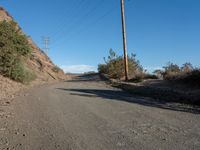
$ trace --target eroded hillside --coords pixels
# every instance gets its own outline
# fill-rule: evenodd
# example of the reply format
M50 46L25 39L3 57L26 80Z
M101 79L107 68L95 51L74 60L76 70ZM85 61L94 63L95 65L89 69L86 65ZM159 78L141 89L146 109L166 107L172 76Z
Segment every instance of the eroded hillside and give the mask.
M63 71L61 70L55 65L53 63L45 53L39 48L37 46L32 40L30 37L28 40L32 49L32 53L30 59L28 59L27 64L30 69L35 71L36 74L39 80L40 79L46 81L53 79L54 80L61 79L65 79L66 76L65 76ZM13 19L11 15L9 15L9 14L5 9L1 8L0 9L0 21L6 20L7 21L12 21ZM20 30L22 29L18 26Z
M62 80L66 79L66 76L62 70L54 64L53 63L47 55L35 44L31 38L27 38L28 42L29 43L32 50L30 56L25 62L26 67L32 71L36 75L36 79L35 80L30 83L32 84L38 84L42 83L55 81ZM1 81L0 88L0 99L7 97L4 95L10 95L14 93L13 90L14 89L22 89L18 87L20 83L15 84L15 82L10 80L10 79L3 77L4 76L0 74L0 79L1 77L0 83ZM7 22L14 21L16 22L13 18L4 8L0 7L0 22L5 21ZM22 34L23 32L19 25L17 25L16 30L19 30ZM17 92L17 90L14 91ZM13 88L8 88L11 87Z

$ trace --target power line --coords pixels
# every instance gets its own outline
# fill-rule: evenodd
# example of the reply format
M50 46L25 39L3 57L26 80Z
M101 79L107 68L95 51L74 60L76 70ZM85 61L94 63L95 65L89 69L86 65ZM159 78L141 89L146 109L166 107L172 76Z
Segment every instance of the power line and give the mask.
M60 36L64 36L67 35L66 33L68 32L69 35L70 32L74 31L72 30L74 29L81 26L82 24L86 19L84 18L86 18L92 14L93 14L93 12L101 6L105 1L106 0L100 0L102 1L98 1L100 2L96 4L95 7L94 7L87 12L84 16L83 15L81 20L77 20L75 23L71 24L71 26L64 31L65 28L62 29L64 30L61 30L62 35ZM55 43L61 39L60 37L59 39L55 40L54 43Z
M76 33L76 34L75 33L71 35L70 34L70 38L68 38L68 42L74 34L75 35L77 35L81 33L81 32L86 31L89 29L91 29L91 27L95 27L96 24L104 18L114 11L116 7L113 7L101 16L99 17L94 21L88 25L84 28L84 27L80 30L77 32ZM57 45L58 39L55 43L54 41L54 47Z
M71 8L70 6L70 9L66 9L68 10L65 12L67 16L71 16L70 15L72 16L69 18L76 18L78 14L76 13L74 13L71 11L70 10L76 9L76 10L80 9L80 8L85 6L84 3L85 5L85 0L80 0L80 2L78 1L74 1L72 2L77 2L73 4ZM53 37L59 33L62 28L66 28L65 27L68 22L66 22L66 18L63 18L63 20L58 22L60 23L55 27L53 27L57 29L57 30L53 32L48 34L49 35L52 37ZM79 4L78 6L77 8L77 4ZM77 12L79 11L75 11Z
M102 1L98 1L100 2L96 4L95 7L94 7L88 11L85 15L83 15L81 20L77 20L76 22L70 24L72 25L68 28L65 28L65 27L62 29L60 31L61 34L60 37L63 36L68 35L66 33L72 32L74 28L75 29L77 27L81 26L82 24L86 19L84 18L86 18L102 5L105 0L100 0ZM53 42L57 42L57 40L56 40Z
M61 32L63 33L63 36L66 36L67 35L68 36L68 40L61 38L61 36L54 41L53 46L53 47L57 47L55 46L57 45L59 41L61 41L65 40L65 42L71 40L73 35L77 35L84 31L89 30L87 29L92 29L90 28L95 26L94 25L104 18L116 9L119 6L114 6L105 13L99 17L94 21L85 27L82 27L82 29L75 33L76 32L71 32L77 27L81 27L82 23L86 20L84 19L80 20L76 23L78 24L73 24L73 27L72 25L70 29L69 27L67 31L70 31L66 34L66 31ZM95 10L99 7L101 6L98 4L86 14L85 13L86 18L88 16ZM125 7L126 6L129 4L130 7L130 1L127 2L129 3L125 3ZM73 33L75 34L69 34L70 32ZM102 2L99 3L101 4L104 2L100 3ZM132 0L131 2L133 2Z
M59 35L60 34L62 35L64 33L65 29L69 29L65 26L73 27L75 23L79 21L77 18L80 16L80 11L78 11L78 8L75 8L76 12L75 13L71 11L71 15L72 14L69 18L73 19L72 18L75 20L66 20L66 17L65 19L61 25L56 32L53 33L55 34L52 34L52 37L55 37ZM82 0L79 5L79 9L82 9L80 8L87 10L89 9L87 8L89 5L88 3L90 2L87 0ZM84 17L83 15L82 19Z

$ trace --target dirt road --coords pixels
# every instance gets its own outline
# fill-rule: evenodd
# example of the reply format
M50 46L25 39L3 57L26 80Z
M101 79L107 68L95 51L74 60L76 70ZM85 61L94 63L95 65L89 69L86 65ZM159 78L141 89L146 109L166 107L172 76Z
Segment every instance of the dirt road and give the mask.
M125 92L111 87L102 81L96 76L80 76L73 80L33 89L28 93L15 99L10 106L1 106L0 109L5 115L0 116L0 149L33 150L66 150L70 149L77 150L130 150L136 149L169 150L175 150L179 149L183 150L196 149L200 149L200 116L198 112L189 107L176 104L169 104L158 102L151 102L146 99L136 97Z

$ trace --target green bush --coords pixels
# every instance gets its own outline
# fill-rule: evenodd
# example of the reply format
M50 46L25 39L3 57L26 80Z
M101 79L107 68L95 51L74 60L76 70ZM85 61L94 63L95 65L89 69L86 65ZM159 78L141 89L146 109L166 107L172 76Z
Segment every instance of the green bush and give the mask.
M106 64L99 64L98 67L98 72L103 74L107 74L108 72L108 68Z
M117 56L115 52L111 49L110 48L109 55L106 60L104 57L105 63L106 64L99 64L98 69L99 73L103 73L108 75L110 77L108 78L120 79L124 78L124 60L123 56ZM132 56L128 56L128 61L129 73L129 77L132 78L136 77L136 76L144 74L143 73L143 69L139 62L139 61L136 60L136 55L130 55Z
M34 78L34 75L26 68L24 64L24 60L28 57L31 52L31 49L28 43L27 39L25 35L20 32L22 31L17 30L17 25L14 21L9 22L3 21L4 22L0 22L0 74L1 74L14 80L22 82L26 82L29 81Z
M17 62L16 62L11 72L10 77L12 79L16 81L18 81L24 83L28 83L36 78L35 74L30 71L25 65L23 62L24 61L19 61Z

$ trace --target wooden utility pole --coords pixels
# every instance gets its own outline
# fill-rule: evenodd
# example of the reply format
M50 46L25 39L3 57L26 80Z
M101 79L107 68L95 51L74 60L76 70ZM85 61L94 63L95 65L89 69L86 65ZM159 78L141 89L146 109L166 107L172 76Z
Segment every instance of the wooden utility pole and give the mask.
M126 34L125 21L124 6L124 0L121 0L121 11L122 25L123 38L123 42L124 54L124 61L125 75L125 79L127 82L128 78L128 58L127 53L126 38Z

